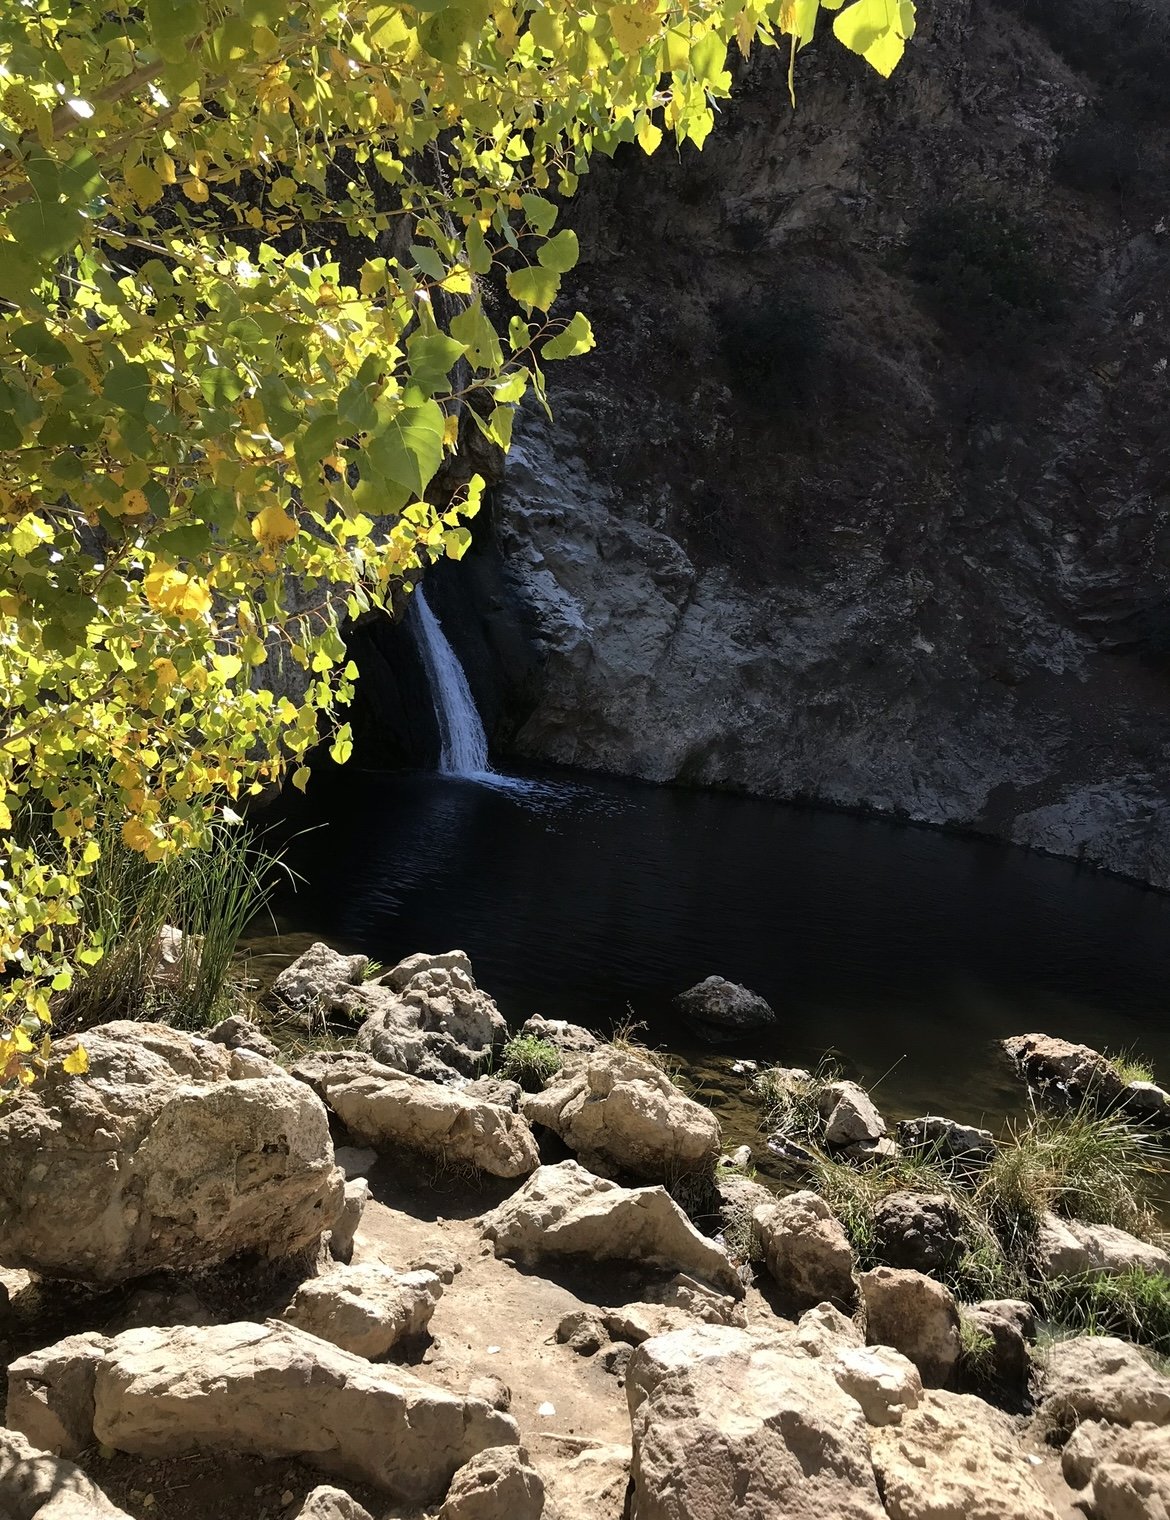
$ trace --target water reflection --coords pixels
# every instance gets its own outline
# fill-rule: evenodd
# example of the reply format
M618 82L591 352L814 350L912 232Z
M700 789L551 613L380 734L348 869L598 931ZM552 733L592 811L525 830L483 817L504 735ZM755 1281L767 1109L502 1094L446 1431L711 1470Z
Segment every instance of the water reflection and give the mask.
M542 772L507 788L446 777L362 772L348 769L316 779L307 799L295 799L285 827L296 835L290 853L303 887L280 905L285 921L366 951L387 964L414 950L463 947L472 955L478 978L514 1022L536 1011L608 1030L633 1014L661 1041L712 1074L726 1055L808 1064L835 1046L894 1114L943 1108L969 1121L1018 1109L1020 1093L993 1053L996 1038L1033 1027L1115 1049L1137 1046L1169 1077L1170 899L1054 860L991 844L875 821L726 796ZM781 1015L777 1031L722 1052L716 1062L678 1026L669 1007L673 994L713 971L743 982L765 995Z

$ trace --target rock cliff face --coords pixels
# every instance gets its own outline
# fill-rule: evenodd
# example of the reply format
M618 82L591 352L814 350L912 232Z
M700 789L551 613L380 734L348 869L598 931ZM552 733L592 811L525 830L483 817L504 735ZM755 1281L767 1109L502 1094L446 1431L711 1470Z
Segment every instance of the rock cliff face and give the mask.
M624 150L586 180L573 212L585 257L570 295L594 318L599 350L556 369L553 424L526 414L495 507L496 546L541 658L526 717L496 724L496 737L515 753L630 774L883 810L926 822L968 826L1170 886L1170 574L1170 440L1167 436L1170 108L1158 83L1170 65L1170 21L1145 4L1048 6L1037 0L922 0L920 36L888 84L826 42L801 55L796 113L787 104L784 57L760 50L742 68L739 95L701 154Z

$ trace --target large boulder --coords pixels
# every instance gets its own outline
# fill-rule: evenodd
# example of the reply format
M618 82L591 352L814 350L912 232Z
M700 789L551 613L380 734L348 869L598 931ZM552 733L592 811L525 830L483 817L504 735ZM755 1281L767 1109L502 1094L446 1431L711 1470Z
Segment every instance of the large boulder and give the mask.
M1157 1372L1133 1344L1111 1336L1084 1336L1054 1343L1048 1351L1043 1370L1041 1419L1052 1431L1068 1434L1081 1420L1100 1420L1127 1426L1142 1422L1162 1425L1170 1422L1170 1379Z
M459 1088L438 1084L381 1065L369 1055L324 1051L295 1064L293 1074L314 1088L354 1137L381 1152L404 1151L449 1162L465 1163L492 1175L509 1178L527 1175L540 1163L537 1146L528 1124L520 1114Z
M741 985L713 975L678 995L674 1002L684 1020L695 1033L712 1043L732 1039L776 1023L776 1014L765 999Z
M538 1520L544 1507L544 1484L540 1476L530 1464L523 1448L503 1446L480 1452L455 1474L438 1520Z
M889 1520L1031 1520L1058 1520L1057 1513L1038 1486L1011 1419L975 1397L938 1391L927 1392L918 1407L907 1411L898 1425L888 1425L871 1431L873 1460Z
M252 1051L234 1051L162 1025L125 1021L99 1026L84 1035L90 1065L85 1075L69 1076L57 1061L43 1079L0 1107L0 1263L54 1277L110 1284L161 1269L186 1270L210 1267L245 1251L289 1256L315 1243L342 1212L344 1178L334 1163L326 1111L313 1092Z
M115 1506L80 1467L73 1462L37 1449L19 1431L0 1428L0 1515L5 1520L131 1520L126 1512Z
M1110 1062L1100 1053L1090 1047L1042 1034L1029 1034L1004 1038L1002 1046L1027 1084L1044 1098L1075 1105L1088 1100L1113 1104L1121 1097L1124 1083Z
M542 1167L515 1193L481 1220L484 1236L495 1244L495 1255L530 1262L546 1258L579 1258L637 1263L690 1274L740 1298L745 1293L738 1274L723 1249L700 1234L662 1187L625 1188L592 1174L573 1161Z
M564 1068L542 1092L524 1095L520 1107L530 1123L542 1125L556 1133L590 1170L617 1171L645 1180L659 1180L712 1166L721 1139L718 1122L711 1112L683 1094L657 1066L642 1057L608 1046L567 1060Z
M880 1260L890 1266L928 1273L953 1264L966 1250L967 1240L964 1219L956 1205L946 1195L896 1191L881 1200L874 1213L874 1248Z
M444 1290L438 1276L428 1271L401 1273L379 1263L369 1263L357 1266L340 1267L300 1285L282 1317L287 1322L367 1359L383 1358L399 1341L422 1335Z
M455 1471L482 1449L519 1442L515 1422L478 1399L461 1397L425 1383L401 1367L379 1367L290 1325L274 1322L131 1330L114 1337L78 1336L11 1363L5 1424L32 1437L52 1424L62 1435L58 1443L69 1456L95 1441L119 1451L150 1456L172 1456L195 1450L300 1458L349 1480L373 1484L395 1497L417 1503L440 1499Z
M633 1439L631 1520L777 1520L886 1520L871 1466L865 1421L857 1402L842 1390L829 1369L777 1332L702 1325L651 1339L635 1350L626 1373Z
M753 1231L768 1271L777 1285L785 1312L799 1313L825 1301L848 1311L857 1303L856 1259L846 1233L823 1199L812 1191L801 1191L756 1207L752 1214Z
M1047 1213L1042 1218L1034 1246L1034 1265L1040 1276L1049 1281L1096 1272L1117 1275L1138 1267L1148 1273L1170 1277L1170 1253L1114 1227L1088 1224Z
M937 1387L947 1383L959 1358L961 1346L959 1312L953 1296L943 1284L916 1271L880 1267L860 1275L860 1285L866 1311L867 1340L869 1344L889 1346L901 1352L918 1367L924 1386Z

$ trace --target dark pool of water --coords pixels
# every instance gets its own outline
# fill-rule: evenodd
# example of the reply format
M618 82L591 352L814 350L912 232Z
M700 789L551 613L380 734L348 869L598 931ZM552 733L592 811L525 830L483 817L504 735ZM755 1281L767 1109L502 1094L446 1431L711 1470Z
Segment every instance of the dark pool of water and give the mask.
M996 1038L1036 1028L1114 1050L1137 1048L1170 1078L1170 898L1057 860L922 829L731 796L547 773L519 791L422 774L384 774L347 768L317 777L284 823L301 887L279 903L280 922L369 953L388 965L414 950L466 949L481 983L514 1023L534 1012L580 1021L604 1032L632 1017L648 1025L648 1037L704 1068L704 1052L671 1013L672 995L715 972L764 994L779 1014L777 1030L721 1050L709 1070L725 1068L728 1055L807 1065L832 1048L893 1114L942 1110L968 1120L995 1119L1020 1108L1020 1091L995 1052Z

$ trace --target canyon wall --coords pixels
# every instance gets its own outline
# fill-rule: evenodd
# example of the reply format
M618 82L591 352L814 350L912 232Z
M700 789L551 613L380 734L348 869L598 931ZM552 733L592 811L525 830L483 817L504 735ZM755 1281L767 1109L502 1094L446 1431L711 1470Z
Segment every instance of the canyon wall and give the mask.
M584 254L568 295L592 316L600 347L550 374L555 422L525 411L493 510L504 600L519 610L538 663L523 667L523 706L500 707L496 743L512 754L631 774L874 809L926 822L970 827L1170 886L1170 571L1170 441L1167 430L1170 25L1163 5L1024 1L922 0L919 36L888 83L824 38L800 55L797 110L787 100L785 56L758 48L740 70L739 93L702 152L625 149L586 179L572 213Z

